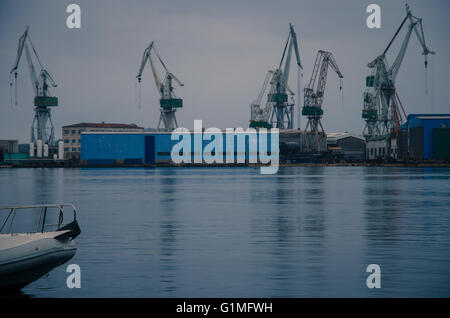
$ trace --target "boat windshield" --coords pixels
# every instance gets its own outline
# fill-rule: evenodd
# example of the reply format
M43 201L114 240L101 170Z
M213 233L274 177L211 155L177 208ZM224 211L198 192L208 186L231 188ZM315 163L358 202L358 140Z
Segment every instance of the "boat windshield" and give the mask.
M76 221L76 208L71 204L61 204L57 205L49 204L44 205L12 206L0 207L0 234L33 233L41 233L53 231L58 231L71 222ZM69 222L65 221L65 214L72 214L73 218Z

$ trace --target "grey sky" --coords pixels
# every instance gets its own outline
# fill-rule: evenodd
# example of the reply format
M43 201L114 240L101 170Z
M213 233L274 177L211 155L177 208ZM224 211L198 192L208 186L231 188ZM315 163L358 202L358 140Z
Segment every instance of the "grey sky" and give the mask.
M61 126L78 122L113 122L134 123L147 127L156 127L159 117L158 96L149 68L144 72L142 90L142 109L135 103L135 79L144 49L153 40L170 70L186 84L175 93L184 99L184 106L177 114L179 125L192 129L194 119L202 119L205 127L248 127L249 104L256 98L268 69L273 69L279 62L290 22L294 24L297 33L304 70L303 84L309 79L317 50L323 49L332 51L344 76L343 103L336 76L331 70L328 74L327 88L323 105L325 112L323 121L326 132L347 131L361 133L364 125L361 114L364 79L368 72L366 64L383 51L405 14L404 1L358 0L332 1L319 0L311 1L193 1L119 1L101 0L43 1L1 0L0 5L0 139L19 139L23 142L29 142L29 130L34 114L32 108L33 93L25 60L21 63L19 73L19 106L14 107L10 105L9 72L15 59L18 41L26 26L30 25L32 39L42 61L60 86L51 92L60 99L60 106L52 112L57 137L61 137ZM428 77L429 94L425 96L423 59L418 41L413 34L397 80L398 93L408 113L450 113L449 64L450 2L445 0L418 1L409 0L414 15L422 17L428 46L437 53L430 58ZM77 2L81 7L82 29L72 31L66 27L66 5ZM381 5L382 29L368 29L365 24L367 16L366 8L371 2ZM403 38L403 31L387 57L392 62ZM290 86L296 88L294 67ZM302 117L302 129L306 123Z

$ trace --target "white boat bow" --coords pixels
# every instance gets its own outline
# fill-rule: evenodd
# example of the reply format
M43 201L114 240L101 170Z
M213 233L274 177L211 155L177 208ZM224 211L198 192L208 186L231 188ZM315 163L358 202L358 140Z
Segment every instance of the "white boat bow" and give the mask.
M76 217L75 209L73 205L74 217L73 221L65 225L62 224L62 214L63 207L68 205L46 205L42 206L11 207L0 208L0 210L10 210L9 214L0 229L0 284L0 288L6 288L19 289L40 278L54 268L68 261L75 255L77 249L73 240L80 232ZM9 226L8 233L10 231L16 210L34 208L41 209L39 220L36 229L42 229L33 233L9 233L1 234L7 224ZM49 208L57 208L61 214L59 224L46 224L46 216ZM47 226L55 226L57 230L51 231L45 231Z

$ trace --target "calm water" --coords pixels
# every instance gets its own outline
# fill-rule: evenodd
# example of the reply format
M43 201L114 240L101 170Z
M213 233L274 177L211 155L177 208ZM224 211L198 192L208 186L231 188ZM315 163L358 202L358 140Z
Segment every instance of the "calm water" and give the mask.
M171 168L149 169L0 169L0 205L51 203L73 203L77 208L82 233L76 240L78 252L70 262L81 266L81 289L71 290L66 287L66 264L23 289L23 294L35 297L241 297L389 296L450 296L450 169L438 168L306 167L281 168L278 175L262 176L256 168ZM366 287L366 266L372 262L381 266L381 289L371 290Z

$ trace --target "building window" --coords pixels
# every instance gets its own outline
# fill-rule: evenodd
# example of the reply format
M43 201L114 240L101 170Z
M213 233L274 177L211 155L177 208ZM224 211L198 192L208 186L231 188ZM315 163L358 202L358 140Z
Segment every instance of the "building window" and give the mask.
M72 134L76 134L76 130L72 130L71 132Z
M64 148L64 150L65 152L69 152L69 149L71 148L68 147Z
M69 143L69 141L70 140L66 139L65 138L64 143Z
M370 155L373 156L374 154L373 150L375 149L373 148L371 148L370 151Z
M72 144L76 143L76 140L74 139L72 139Z
M64 130L64 134L69 134L69 130Z

